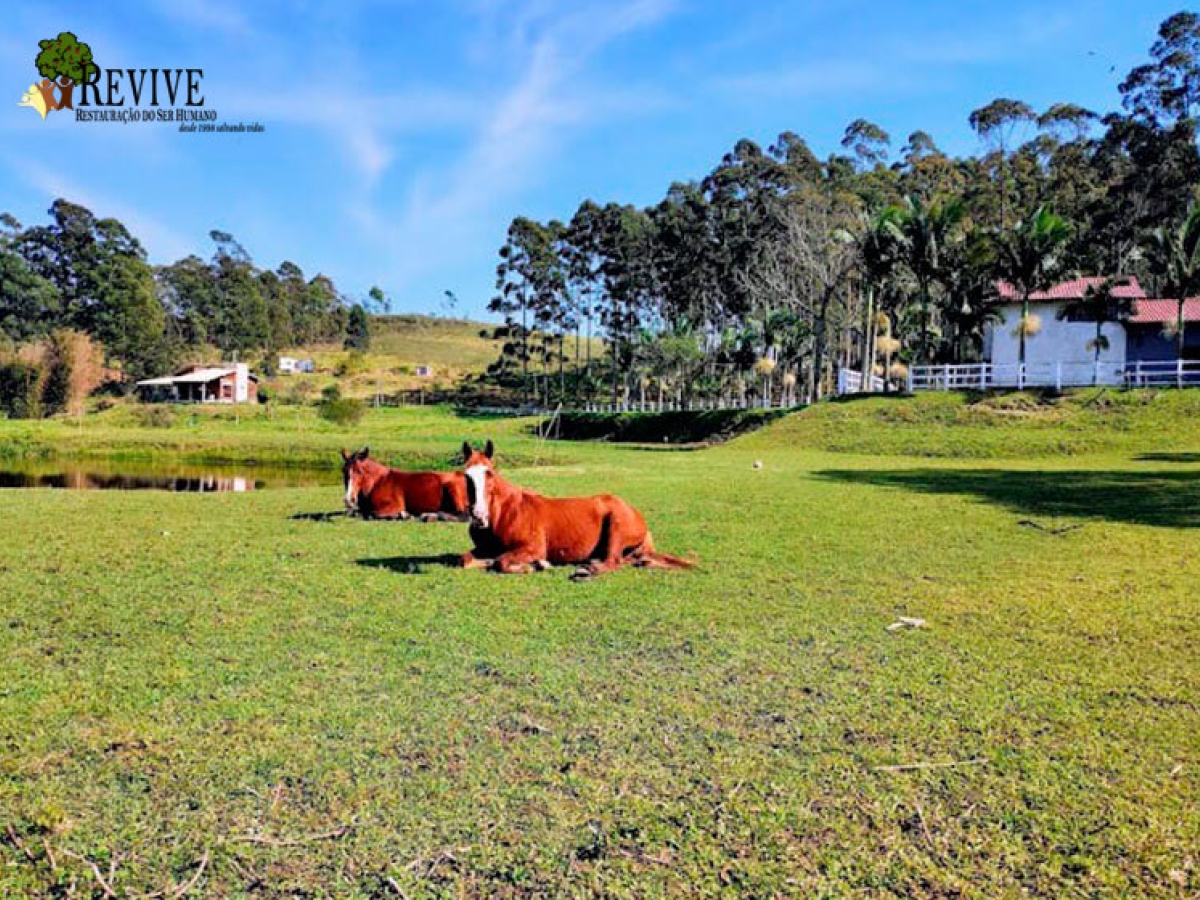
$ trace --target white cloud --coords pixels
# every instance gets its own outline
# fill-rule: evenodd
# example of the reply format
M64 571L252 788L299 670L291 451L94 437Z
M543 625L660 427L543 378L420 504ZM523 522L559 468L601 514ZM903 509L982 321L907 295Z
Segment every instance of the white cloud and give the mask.
M338 81L308 80L291 84L285 92L230 90L221 105L222 116L233 119L259 119L270 126L290 125L315 128L341 152L344 161L370 185L374 185L396 158L400 135L440 128L464 128L482 113L482 103L466 93L431 87L380 94L358 89L348 76L340 76Z

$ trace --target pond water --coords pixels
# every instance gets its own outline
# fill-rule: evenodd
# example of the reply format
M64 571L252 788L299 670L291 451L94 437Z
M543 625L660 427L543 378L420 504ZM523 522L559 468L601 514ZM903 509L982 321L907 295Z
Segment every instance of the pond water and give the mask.
M0 463L0 489L27 488L53 488L79 490L159 490L175 492L245 492L270 488L327 485L341 485L341 476L338 470L274 467L238 466L55 460L30 463L14 462Z

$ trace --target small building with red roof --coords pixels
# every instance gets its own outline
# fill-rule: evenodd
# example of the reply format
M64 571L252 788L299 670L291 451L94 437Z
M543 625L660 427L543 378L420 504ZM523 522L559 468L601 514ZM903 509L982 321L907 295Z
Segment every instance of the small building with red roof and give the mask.
M1111 289L1114 296L1132 301L1132 313L1120 321L1101 324L1102 341L1098 358L1096 351L1097 322L1071 308L1074 301L1082 300L1105 284L1104 277L1084 277L1065 281L1030 296L1031 333L1026 336L1026 370L1021 383L1033 385L1120 383L1141 363L1160 365L1176 362L1177 352L1175 333L1179 304L1173 299L1149 298L1137 279L1131 277ZM986 328L983 357L999 371L1011 370L1015 382L1020 355L1019 325L1022 311L1022 297L1012 285L1002 281L996 283L996 319ZM1200 298L1188 300L1185 305L1185 342L1184 360L1200 360Z

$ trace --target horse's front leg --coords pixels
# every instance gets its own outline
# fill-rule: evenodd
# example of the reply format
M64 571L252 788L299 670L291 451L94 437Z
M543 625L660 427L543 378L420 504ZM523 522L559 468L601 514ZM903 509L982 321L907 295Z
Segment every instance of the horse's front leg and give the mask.
M462 567L466 569L487 569L492 567L495 563L495 559L479 558L472 552L466 552L460 558Z
M546 554L531 546L524 546L505 552L496 558L492 566L493 570L505 574L524 574L534 571L540 571L549 566L545 558Z

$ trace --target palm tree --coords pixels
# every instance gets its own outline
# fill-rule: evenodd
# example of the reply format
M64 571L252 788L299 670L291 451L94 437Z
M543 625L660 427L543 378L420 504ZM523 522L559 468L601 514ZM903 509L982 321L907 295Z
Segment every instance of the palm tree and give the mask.
M1109 340L1103 333L1103 324L1119 321L1133 312L1133 303L1131 299L1115 295L1116 288L1128 285L1127 278L1105 278L1099 285L1089 286L1083 297L1064 304L1057 315L1061 319L1074 319L1078 321L1094 321L1096 325L1095 337L1087 344L1094 354L1093 377L1093 386L1098 385L1100 354L1111 346Z
M1160 226L1149 233L1145 239L1147 265L1157 280L1161 294L1176 299L1178 305L1176 329L1177 358L1183 359L1185 344L1185 303L1188 297L1200 295L1200 204L1192 202L1183 219L1173 227Z
M1019 344L1019 362L1023 368L1026 361L1026 339L1030 329L1030 296L1034 293L1047 290L1061 277L1063 269L1062 251L1070 235L1070 225L1043 204L1012 228L1000 233L998 241L997 275L1014 288L1022 300L1022 313L1018 328Z
M897 223L900 240L901 257L916 284L918 305L920 314L920 359L927 364L931 361L929 345L934 286L943 279L945 272L945 248L956 238L959 226L965 215L965 206L959 198L926 203L921 197L910 196L899 212Z
M871 377L875 352L876 321L879 300L892 284L899 259L898 254L902 236L900 226L902 211L899 206L891 205L872 213L864 213L860 218L858 232L853 236L858 256L857 265L864 289L862 341L860 351L862 370L862 390L870 393L873 381Z

